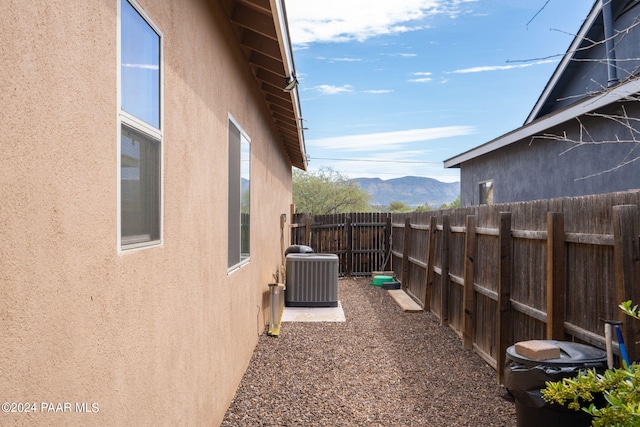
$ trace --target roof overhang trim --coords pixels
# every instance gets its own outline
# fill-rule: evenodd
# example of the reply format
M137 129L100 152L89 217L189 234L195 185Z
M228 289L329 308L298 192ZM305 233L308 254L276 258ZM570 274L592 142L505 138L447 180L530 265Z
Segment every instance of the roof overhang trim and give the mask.
M295 67L285 7L283 0L222 0L241 49L261 92L266 105L272 115L272 122L280 137L286 153L292 166L305 170L307 169L307 160L299 95L297 87L290 91L284 91L285 79L295 75Z
M444 168L457 168L463 163L527 138L540 134L551 128L616 102L622 101L640 92L640 77L622 83L602 91L597 94L587 97L576 103L550 114L475 148L444 161Z
M598 0L594 4L589 14L581 26L577 34L550 78L532 110L525 121L525 125L535 120L559 82L566 70L574 59L576 52L578 52L581 44L590 39L587 35L600 14L602 7L602 1Z

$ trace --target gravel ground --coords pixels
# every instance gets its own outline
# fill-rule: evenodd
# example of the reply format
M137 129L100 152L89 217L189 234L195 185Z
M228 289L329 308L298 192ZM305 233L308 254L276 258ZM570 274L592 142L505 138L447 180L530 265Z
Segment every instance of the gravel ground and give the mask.
M337 323L309 323L283 322L279 337L262 335L246 372L221 426L516 426L515 409L504 388L497 385L495 371L473 352L463 350L461 341L451 328L440 326L436 317L428 313L404 313L386 291L368 284L369 279L340 279L339 295L347 322Z

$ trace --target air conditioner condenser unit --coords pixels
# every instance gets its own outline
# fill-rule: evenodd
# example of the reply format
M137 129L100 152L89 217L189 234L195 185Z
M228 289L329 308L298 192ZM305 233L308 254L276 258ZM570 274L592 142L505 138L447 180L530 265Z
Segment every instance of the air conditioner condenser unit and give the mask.
M338 256L334 254L312 253L291 253L286 256L286 277L285 306L292 307L338 307L338 275L339 265Z

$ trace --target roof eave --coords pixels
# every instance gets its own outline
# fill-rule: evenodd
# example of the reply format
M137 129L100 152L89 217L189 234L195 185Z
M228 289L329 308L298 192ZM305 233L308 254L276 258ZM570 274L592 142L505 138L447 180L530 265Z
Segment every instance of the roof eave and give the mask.
M635 78L624 82L595 94L557 111L553 112L484 144L444 161L444 168L457 168L463 163L522 140L543 132L553 127L616 102L626 99L640 92L640 78Z
M266 105L272 117L272 122L292 166L303 170L307 170L307 160L302 123L300 101L297 87L290 91L284 91L285 80L295 74L295 69L286 13L283 0L221 0L226 4L225 10L228 15L243 54L261 92ZM284 113L286 120L281 120Z
M580 45L586 38L587 34L600 14L602 6L602 2L598 0L594 4L589 14L583 23L563 57L545 87L532 110L527 117L524 123L525 125L534 121L548 100L549 97L556 87L559 81L573 60L575 54L578 50Z
M292 45L288 29L288 21L285 6L283 0L270 0L272 9L277 31L279 35L278 39L283 53L283 63L285 70L286 77L296 76ZM293 90L289 91L294 109L294 118L296 123L299 142L298 148L299 152L298 161L293 165L300 169L307 170L307 163L306 148L304 142L301 108L297 83Z

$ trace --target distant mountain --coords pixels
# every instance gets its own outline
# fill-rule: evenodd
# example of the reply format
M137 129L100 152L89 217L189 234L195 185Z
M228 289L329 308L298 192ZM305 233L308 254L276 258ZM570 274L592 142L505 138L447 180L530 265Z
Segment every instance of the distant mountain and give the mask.
M448 204L456 200L460 192L460 182L448 183L442 182L435 179L424 177L407 176L406 177L384 180L377 178L355 178L354 181L364 190L372 196L371 204L376 205L388 205L394 201L400 201L411 207L416 207L424 204L428 202L432 207L436 208L445 203Z

